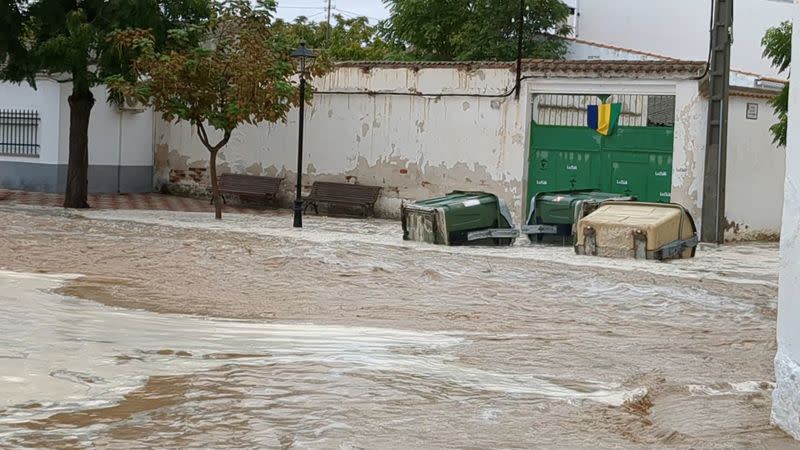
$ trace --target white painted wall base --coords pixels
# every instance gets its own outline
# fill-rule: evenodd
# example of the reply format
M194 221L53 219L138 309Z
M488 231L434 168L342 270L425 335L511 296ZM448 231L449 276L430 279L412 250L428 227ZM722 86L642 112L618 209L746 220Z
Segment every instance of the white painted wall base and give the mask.
M779 351L775 358L776 382L776 387L773 393L773 397L772 422L794 437L796 439L800 440L800 365L787 355Z

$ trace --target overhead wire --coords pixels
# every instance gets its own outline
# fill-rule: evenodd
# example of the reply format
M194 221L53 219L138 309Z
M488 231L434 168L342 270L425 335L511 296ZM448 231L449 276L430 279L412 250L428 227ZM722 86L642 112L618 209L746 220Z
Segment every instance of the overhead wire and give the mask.
M709 73L713 51L713 42L712 35L714 31L715 0L710 0L711 5L710 8L709 31L709 38L708 53L705 68L701 75L694 78L696 79L702 79Z

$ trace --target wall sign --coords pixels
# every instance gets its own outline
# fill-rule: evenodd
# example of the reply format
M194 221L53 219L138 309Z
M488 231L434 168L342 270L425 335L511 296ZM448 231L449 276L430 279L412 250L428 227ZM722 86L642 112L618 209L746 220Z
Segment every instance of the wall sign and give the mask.
M747 119L754 120L758 119L758 104L756 103L747 103L746 116Z

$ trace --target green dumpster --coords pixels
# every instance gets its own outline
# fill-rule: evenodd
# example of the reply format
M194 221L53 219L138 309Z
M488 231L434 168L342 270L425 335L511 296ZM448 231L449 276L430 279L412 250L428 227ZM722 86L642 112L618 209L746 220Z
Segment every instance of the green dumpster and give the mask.
M531 242L543 242L547 237L549 242L555 240L564 243L573 236L573 226L583 217L598 208L603 202L611 200L635 200L634 197L621 196L620 194L602 192L595 190L574 190L570 191L543 192L534 195L531 201L528 218L522 228L522 233L527 235Z
M404 239L444 245L512 245L519 233L515 226L507 206L503 200L492 194L483 192L455 191L441 197L419 201L402 207L401 214Z

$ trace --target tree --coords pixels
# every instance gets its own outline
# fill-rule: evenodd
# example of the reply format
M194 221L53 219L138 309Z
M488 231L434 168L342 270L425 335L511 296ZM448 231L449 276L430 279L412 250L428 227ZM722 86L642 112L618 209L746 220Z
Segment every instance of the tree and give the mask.
M777 68L779 73L783 73L789 71L791 60L792 22L786 21L779 26L768 29L762 40L763 52L763 56L767 58L771 61L773 66ZM782 146L786 145L788 118L789 84L787 83L776 97L772 98L769 102L778 117L778 122L770 127L773 137L773 142Z
M64 207L88 208L88 129L91 111L95 101L91 88L101 83L104 77L114 74L123 75L129 70L129 63L125 54L113 50L108 38L115 30L132 27L150 29L156 45L161 45L165 40L167 30L180 24L198 22L209 14L207 0L4 0L0 10L0 80L19 82L26 81L35 88L36 75L49 74L68 79L72 84L72 91L68 99L70 110L69 151L68 171Z
M379 27L371 25L368 18L364 17L348 18L336 13L332 27L324 22L309 22L306 17L299 17L292 22L277 20L274 25L276 32L282 33L293 38L296 42L305 41L310 48L323 49L331 59L340 61L375 60L396 59L403 51L402 46L393 45L385 41L379 34Z
M134 51L137 55L133 61L134 82L119 76L106 79L115 95L136 100L154 107L167 121L180 120L188 121L195 128L200 141L210 153L209 161L215 217L221 220L222 208L219 192L216 165L217 153L227 144L234 129L244 123L274 122L285 119L287 112L300 101L298 90L290 79L296 73L294 63L290 55L296 43L283 34L275 33L271 25L275 7L274 1L261 0L254 7L248 0L214 1L212 17L203 29L192 28L172 31L170 35L175 39L185 40L187 35L199 32L206 38L200 45L157 52L154 37L146 30L130 30L118 32L114 40L121 50ZM312 76L320 74L327 68L324 64L315 66ZM218 132L210 133L209 126Z
M391 41L404 44L413 58L428 60L514 60L517 56L517 20L521 4L516 0L383 0L390 10L390 17L381 25L385 36ZM567 44L561 37L566 36L571 30L566 21L569 16L569 8L560 0L524 0L523 58L560 59L566 54Z

